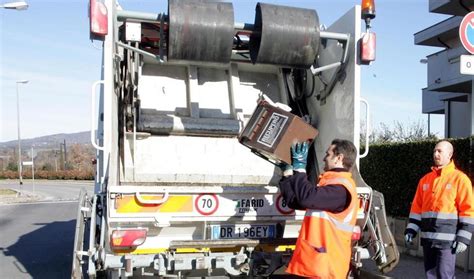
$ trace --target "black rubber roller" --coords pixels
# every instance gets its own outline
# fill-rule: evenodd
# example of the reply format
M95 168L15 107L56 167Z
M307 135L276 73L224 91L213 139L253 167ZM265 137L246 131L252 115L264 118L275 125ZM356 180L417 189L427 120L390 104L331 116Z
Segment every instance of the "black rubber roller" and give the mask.
M290 7L274 5L270 4L258 3L256 7L256 13L253 33L251 34L249 43L250 55L252 63L257 63L281 65L285 65L298 68L309 68L313 63L318 51L320 38L319 19L315 10Z
M168 59L169 60L186 60L228 63L231 57L234 33L234 16L232 3L202 1L198 0L169 0L168 12L169 18Z

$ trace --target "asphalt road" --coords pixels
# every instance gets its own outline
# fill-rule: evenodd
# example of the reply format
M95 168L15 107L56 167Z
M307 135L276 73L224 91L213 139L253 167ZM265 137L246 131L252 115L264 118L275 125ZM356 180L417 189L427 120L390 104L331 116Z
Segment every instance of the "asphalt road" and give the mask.
M0 206L0 251L0 268L2 278L70 278L76 213L77 207L77 202L59 202L53 203L10 204Z
M18 180L0 180L0 189L5 188L16 190L24 196L29 196L31 201L70 201L78 199L80 190L84 188L90 193L93 193L93 181L82 181L40 180L33 181L31 180L24 180L23 185L19 185ZM16 199L23 202L24 202L24 199Z
M63 181L36 181L34 186L31 180L25 180L24 184L20 186L17 180L8 181L2 180L0 184L0 188L6 188L20 191L21 195L15 196L0 196L0 264L1 278L70 278L75 225L77 212L77 200L81 189L85 188L89 193L93 193L93 182Z
M425 278L424 271L423 259L418 257L411 256L406 254L401 254L400 260L397 266L390 272L385 275L389 278L404 279L420 279ZM455 277L457 279L474 279L474 272L463 272L463 270L457 267ZM379 272L375 272L377 269L372 260L364 260L364 268L377 274ZM374 277L363 277L366 279Z

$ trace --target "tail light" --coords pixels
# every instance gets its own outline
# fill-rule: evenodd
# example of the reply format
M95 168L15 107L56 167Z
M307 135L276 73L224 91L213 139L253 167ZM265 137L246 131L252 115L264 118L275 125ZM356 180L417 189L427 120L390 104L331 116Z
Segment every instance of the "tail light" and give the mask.
M353 230L351 239L356 241L360 239L361 235L361 230L360 226L356 225Z
M90 10L90 15L89 13L90 21L90 35L92 39L103 39L106 34L107 36L108 30L107 8L102 1L104 0L90 0L89 6Z
M373 32L367 32L362 35L362 36L360 40L360 60L362 64L370 64L370 62L375 61L376 51L376 34Z
M360 40L360 63L362 64L369 65L373 61L375 61L376 41L376 36L374 32L370 32L371 26L371 20L375 18L375 5L374 0L362 0L362 4L361 17L365 21L366 25L366 33L363 34Z
M147 229L122 229L118 230L112 230L111 243L112 248L131 248L136 247L144 243L146 239L147 235Z

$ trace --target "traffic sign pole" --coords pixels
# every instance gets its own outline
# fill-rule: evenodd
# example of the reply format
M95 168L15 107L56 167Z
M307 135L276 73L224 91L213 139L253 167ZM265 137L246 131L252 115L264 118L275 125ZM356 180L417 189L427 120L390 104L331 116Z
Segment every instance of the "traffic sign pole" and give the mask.
M33 189L33 193L35 193L35 183L34 168L34 154L33 147L31 147L31 154L32 170L32 177Z

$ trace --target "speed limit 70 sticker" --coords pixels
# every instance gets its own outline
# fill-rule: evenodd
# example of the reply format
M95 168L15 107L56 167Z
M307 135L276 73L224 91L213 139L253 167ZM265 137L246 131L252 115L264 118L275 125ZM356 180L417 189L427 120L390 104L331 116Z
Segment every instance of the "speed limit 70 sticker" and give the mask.
M283 195L279 195L276 200L275 205L277 209L281 214L288 215L294 213L295 210L288 207L287 203L286 202L282 196Z
M214 194L200 194L195 200L194 204L195 206L196 211L200 214L205 216L210 215L217 211L217 210L219 206L219 201L216 195Z

